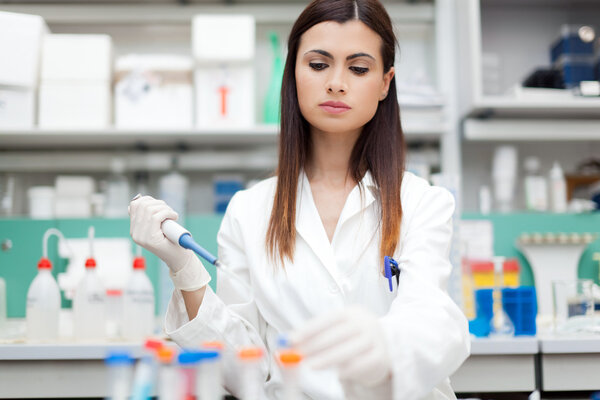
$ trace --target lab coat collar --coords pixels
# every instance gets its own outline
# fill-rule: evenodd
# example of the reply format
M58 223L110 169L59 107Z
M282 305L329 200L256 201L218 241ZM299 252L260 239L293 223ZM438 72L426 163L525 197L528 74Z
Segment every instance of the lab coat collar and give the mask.
M362 189L362 194L357 185L354 187L348 196L339 218L333 238L332 244L330 243L318 212L313 198L309 180L303 170L299 180L297 192L296 230L308 244L338 284L339 286L338 271L336 264L334 248L336 237L343 224L358 213L363 211L375 201L378 188L368 170L361 181Z

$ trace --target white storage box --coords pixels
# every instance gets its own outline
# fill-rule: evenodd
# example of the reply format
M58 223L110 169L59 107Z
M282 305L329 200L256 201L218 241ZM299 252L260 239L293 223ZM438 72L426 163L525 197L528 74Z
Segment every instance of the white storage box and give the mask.
M0 12L0 85L22 86L30 88L38 86L41 48L43 38L49 31L44 21L40 16L5 12Z
M190 57L166 55L132 55L118 58L116 66L115 103L115 124L116 128L173 129L191 129L193 125L193 63Z
M0 128L18 128L29 129L34 128L36 111L35 108L35 90L31 88L0 88Z
M195 72L196 110L196 127L201 128L224 127L237 127L246 128L254 126L254 111L255 105L253 69L250 65L246 67L231 67L197 68Z
M250 61L254 58L255 50L255 21L253 16L247 15L197 15L193 17L192 28L192 53L196 61L202 63L226 62L231 61Z
M95 182L92 176L80 176L60 175L55 178L55 190L57 196L71 197L76 197L81 196L90 199L95 190Z
M55 191L53 187L49 186L35 186L28 189L29 218L47 219L54 218Z
M70 84L44 83L40 86L39 97L39 112L38 123L40 128L93 129L105 129L111 127L111 91L109 82L92 84Z
M42 63L41 78L43 82L54 81L112 81L112 40L110 36L106 35L70 34L52 34L45 36L42 52Z
M76 196L56 196L55 201L55 211L54 213L56 218L87 218L92 217L90 197Z

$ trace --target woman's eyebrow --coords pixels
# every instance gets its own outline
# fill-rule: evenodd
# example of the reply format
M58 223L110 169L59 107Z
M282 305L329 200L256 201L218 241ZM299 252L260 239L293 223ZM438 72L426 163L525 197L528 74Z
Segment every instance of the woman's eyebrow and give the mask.
M354 59L360 57L367 57L373 59L371 60L375 60L375 58L369 54L364 52L360 52L347 56L345 60L349 60ZM326 57L332 59L334 58L332 54L324 50L318 49L314 49L306 52L305 55L310 53L313 52L317 53Z

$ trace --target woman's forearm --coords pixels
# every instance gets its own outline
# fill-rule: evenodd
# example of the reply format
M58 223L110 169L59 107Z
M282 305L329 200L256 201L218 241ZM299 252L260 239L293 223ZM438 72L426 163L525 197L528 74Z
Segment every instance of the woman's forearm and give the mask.
M193 291L187 291L181 290L181 292L185 305L188 316L190 321L195 318L202 303L204 295L206 290L206 286L201 288Z

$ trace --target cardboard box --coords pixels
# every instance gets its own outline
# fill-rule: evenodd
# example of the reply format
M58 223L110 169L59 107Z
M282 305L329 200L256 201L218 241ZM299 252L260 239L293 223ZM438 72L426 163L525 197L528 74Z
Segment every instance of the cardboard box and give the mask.
M42 17L34 15L12 13L0 11L0 85L18 86L32 88L38 86L42 42L43 38L49 31Z
M104 83L78 84L44 83L40 86L39 95L39 108L38 123L40 128L51 129L106 129L111 127L111 112L112 96L109 82Z
M226 127L248 128L254 126L255 105L254 84L254 72L252 66L238 67L224 67L197 68L195 72L196 112L196 127L201 128Z
M35 124L36 109L35 90L31 88L6 88L0 87L0 128L6 128L29 129L33 128Z
M195 15L192 21L192 53L196 61L200 63L209 63L239 61L246 62L250 61L254 58L255 50L255 20L253 16L249 15L203 15Z
M116 128L175 129L191 129L193 125L193 63L191 57L185 57L165 55L128 55L117 60L116 69L115 102L115 124Z
M106 35L70 34L52 34L45 36L43 44L41 78L42 82L57 81L112 81L112 40L110 36Z

